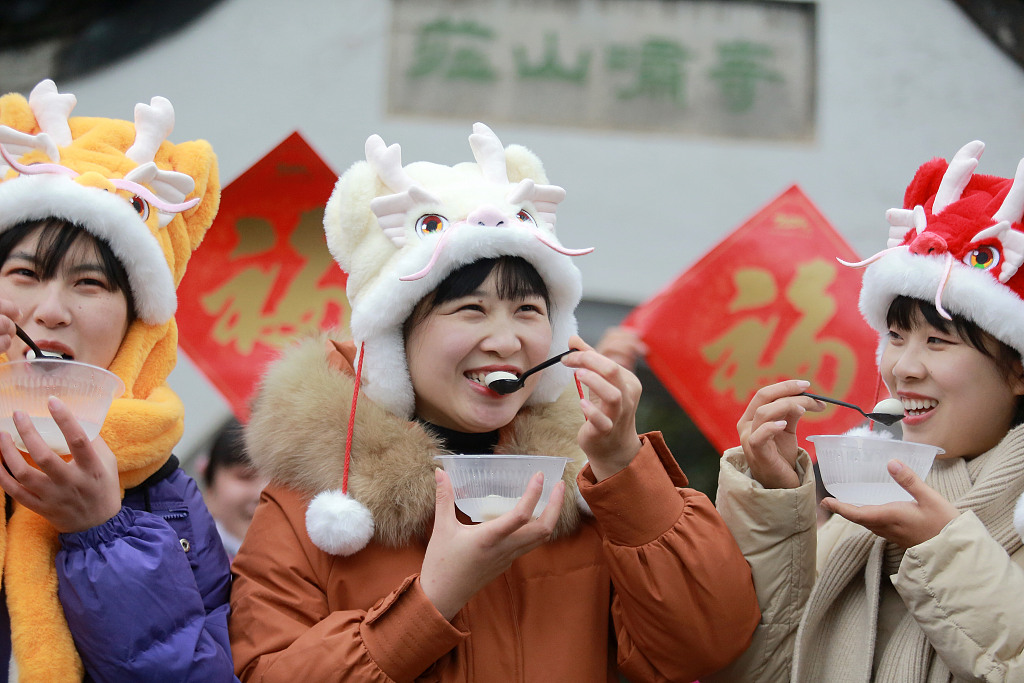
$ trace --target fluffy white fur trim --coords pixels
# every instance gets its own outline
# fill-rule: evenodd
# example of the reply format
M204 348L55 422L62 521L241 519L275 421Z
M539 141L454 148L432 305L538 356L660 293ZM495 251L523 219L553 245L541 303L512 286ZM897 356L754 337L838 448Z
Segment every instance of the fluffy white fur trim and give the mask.
M309 504L306 514L306 522L307 532L312 542L323 551L333 555L349 556L357 552L366 546L373 537L374 531L374 520L369 510L359 502L338 490L328 490L317 494Z
M56 217L76 223L107 243L126 269L139 318L150 324L162 324L174 315L177 303L174 282L164 253L148 227L124 199L102 190L83 186L66 177L37 175L16 177L0 183L0 232L25 221Z
M582 296L582 276L571 258L555 251L526 232L499 227L477 227L454 232L429 274L416 281L400 281L400 277L419 271L430 258L438 237L423 239L418 248L404 250L386 264L380 274L362 290L353 306L350 325L354 340L367 343L363 370L363 390L367 396L396 415L407 418L413 416L414 396L408 371L401 326L417 303L454 270L480 259L511 255L522 257L534 266L547 285L551 302L549 314L552 326L550 357L567 349L569 338L578 331L574 311ZM542 373L528 404L548 403L556 400L572 377L572 370L558 363Z
M1011 289L984 272L955 262L941 299L942 306L951 313L956 313L971 321L1024 356L1024 302ZM861 312L869 324L884 337L887 333L886 316L891 302L900 294L933 303L946 264L942 257L913 255L908 251L902 250L889 253L868 267L864 275L859 304Z

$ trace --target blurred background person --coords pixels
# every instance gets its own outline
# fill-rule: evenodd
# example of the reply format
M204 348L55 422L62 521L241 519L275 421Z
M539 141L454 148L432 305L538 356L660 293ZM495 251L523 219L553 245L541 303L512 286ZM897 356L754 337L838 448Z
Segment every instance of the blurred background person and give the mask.
M614 360L629 371L635 372L638 360L647 354L647 347L635 330L621 325L615 325L606 329L595 348L603 355Z
M235 417L231 417L217 432L206 461L199 466L205 488L203 494L229 557L233 559L249 526L260 497L260 493L266 482L250 463L244 451L243 426Z

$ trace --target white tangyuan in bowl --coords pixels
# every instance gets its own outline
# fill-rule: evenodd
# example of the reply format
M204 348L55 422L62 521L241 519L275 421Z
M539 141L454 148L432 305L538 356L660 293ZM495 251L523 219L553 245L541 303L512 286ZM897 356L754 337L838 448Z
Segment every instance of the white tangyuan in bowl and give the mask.
M70 452L65 437L51 416L48 407L48 398L53 396L61 400L76 418L90 440L97 436L113 401L124 393L125 387L121 379L106 369L70 360L56 359L34 359L0 363L0 431L6 431L12 436L18 448L24 451L26 447L13 421L13 411L18 410L25 412L47 444L58 454L65 455Z
M908 466L922 479L926 478L936 456L944 452L940 447L871 435L818 435L806 437L813 442L822 481L828 493L838 500L856 505L875 505L899 501L910 501L914 499L888 474L887 463L895 458Z
M436 456L451 480L455 495L455 505L475 522L489 521L511 510L523 495L530 480L538 471L544 474L542 494L532 514L539 517L550 497L553 487L561 478L568 458L553 456L531 455L474 455L455 454Z

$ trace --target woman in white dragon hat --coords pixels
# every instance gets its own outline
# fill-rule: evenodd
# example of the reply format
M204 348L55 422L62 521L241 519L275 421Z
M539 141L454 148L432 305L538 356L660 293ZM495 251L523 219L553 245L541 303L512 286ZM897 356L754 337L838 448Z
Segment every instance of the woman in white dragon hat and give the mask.
M220 193L215 156L206 141L169 143L175 111L161 96L135 108L135 121L69 116L77 100L46 79L26 97L13 93L0 98L0 346L10 361L31 357L30 350L14 333L18 322L43 352L109 369L125 383L124 395L115 398L98 437L91 441L63 403L51 398L50 410L71 448L65 459L54 453L21 412L13 413L17 434L0 433L0 485L6 494L6 515L0 529L3 598L0 602L0 661L11 660L10 676L22 681L233 681L227 631L229 576L227 558L198 489L171 453L183 430L183 406L165 382L176 361L176 290L191 255L216 215ZM31 460L18 451L12 436L20 436ZM0 680L7 680L8 666L0 664Z
M937 158L921 166L905 192L903 208L889 210L889 248L857 266L866 265L859 310L880 336L879 371L891 395L903 403L902 439L944 448L924 482L898 460L889 461L888 472L915 500L859 507L826 498L821 505L834 514L816 533L814 480L809 456L796 446L796 426L805 411L823 410L824 405L801 394L809 383L794 379L763 388L753 398L738 425L742 447L727 451L721 467L717 504L751 564L764 617L750 648L718 681L891 682L1003 681L1024 679L1024 627L1019 596L1024 594L1024 548L1013 524L1014 503L1024 491L1024 369L1024 271L1018 270L1024 259L1024 160L1013 180L974 173L984 146L976 141L966 145L948 162Z
M450 167L423 162L402 166L399 147L370 136L365 157L342 175L326 208L327 243L347 275L353 341L314 337L297 344L268 372L253 408L245 442L252 461L270 480L233 567L231 636L237 674L244 680L618 681L618 670L634 681L688 681L723 666L741 651L759 618L748 568L709 499L690 488L658 433L637 435L634 415L641 387L635 376L576 337L574 310L581 296L581 277L569 256L586 252L562 248L552 227L564 190L548 184L539 160L522 146L504 148L489 128L476 123L470 142L476 161ZM543 484L537 476L514 510L476 526L454 510L452 485L432 457L446 452L542 454L571 459L542 514L531 517ZM526 381L524 389L501 396L486 385L485 376L498 371L517 375L568 348L580 350Z

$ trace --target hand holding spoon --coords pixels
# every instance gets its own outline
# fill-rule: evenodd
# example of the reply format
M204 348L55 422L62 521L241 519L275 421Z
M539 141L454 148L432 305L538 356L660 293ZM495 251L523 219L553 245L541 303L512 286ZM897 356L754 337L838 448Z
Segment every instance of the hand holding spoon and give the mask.
M877 404L872 412L866 412L856 405L839 400L818 395L807 392L802 392L803 395L825 402L853 409L861 413L864 417L884 425L889 426L903 419L904 415L903 403L894 398L884 399Z
M526 371L518 378L511 372L497 371L487 374L484 381L489 388L499 394L504 395L512 393L523 387L526 379L532 374L548 367L558 362L564 356L579 349L569 349Z

